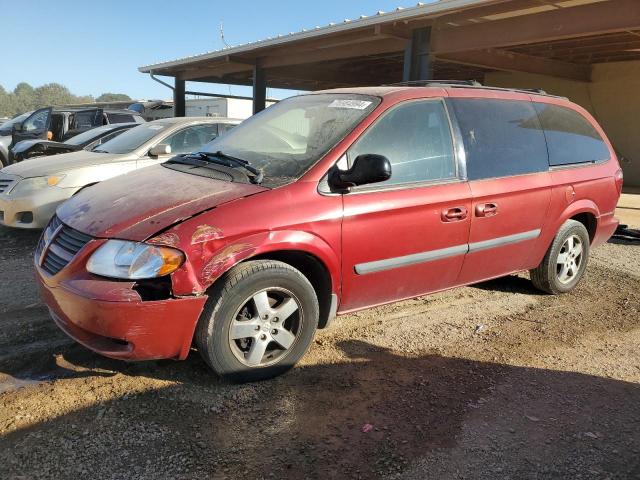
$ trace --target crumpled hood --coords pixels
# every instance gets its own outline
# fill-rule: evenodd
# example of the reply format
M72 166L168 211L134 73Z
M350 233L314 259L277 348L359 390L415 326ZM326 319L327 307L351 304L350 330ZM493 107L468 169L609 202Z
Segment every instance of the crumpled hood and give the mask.
M97 153L81 150L80 151L51 156L36 157L5 167L2 172L24 178L53 175L63 173L77 168L120 161L129 157L121 154L115 154Z
M189 217L227 202L267 190L259 185L234 183L203 177L166 168L161 165L155 165L111 179L93 186L82 191L58 208L57 215L66 224L77 230L95 237L112 238L140 241L147 239L161 230Z
M24 140L17 143L11 150L15 153L21 153L25 152L29 150L35 146L40 146L44 149L42 150L53 149L51 148L61 151L65 150L69 152L78 151L80 147L59 142L44 140L37 139L35 140Z

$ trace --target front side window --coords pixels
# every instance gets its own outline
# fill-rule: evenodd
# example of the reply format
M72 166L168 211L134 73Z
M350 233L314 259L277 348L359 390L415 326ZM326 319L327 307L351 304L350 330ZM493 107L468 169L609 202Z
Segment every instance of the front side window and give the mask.
M380 98L355 94L312 94L289 98L271 106L259 114L252 117L217 138L205 147L204 151L213 153L218 152L248 161L252 167L261 170L264 176L263 185L271 187L282 185L298 178L319 160L340 141L380 103Z
M546 142L536 111L531 102L525 101L503 100L479 98L457 98L448 100L451 104L459 125L466 151L466 164L468 180L473 180L502 177L548 171L548 158Z
M182 154L194 152L207 143L213 140L217 135L217 131L216 124L207 124L188 127L177 132L164 139L161 143L166 144L171 146L171 152L174 154Z
M47 123L50 113L48 110L43 110L38 112L37 112L31 116L24 122L23 127L24 131L31 132L31 131L42 130L46 127Z
M350 167L359 155L368 154L379 154L388 158L392 167L391 179L375 185L378 186L434 181L453 178L456 174L454 150L449 120L443 102L439 100L427 100L425 101L412 101L398 106L386 113L371 127L363 135L349 150L347 157Z
M596 129L579 113L568 108L555 105L540 103L535 103L535 108L537 112L546 137L549 154L549 165L554 166L603 161L609 159L610 155L608 147Z

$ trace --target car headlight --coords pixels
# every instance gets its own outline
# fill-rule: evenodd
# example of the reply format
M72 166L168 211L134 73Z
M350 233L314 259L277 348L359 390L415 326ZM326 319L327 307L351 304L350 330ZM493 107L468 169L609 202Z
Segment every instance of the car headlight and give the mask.
M16 194L20 194L31 193L42 189L47 187L54 186L58 185L62 180L66 176L62 175L55 175L57 176L40 177L36 177L28 178L21 180L13 190L12 193Z
M88 261L86 267L89 272L102 276L121 279L148 279L160 277L170 274L179 268L185 260L184 254L179 250L172 248L122 240L109 240L95 251Z

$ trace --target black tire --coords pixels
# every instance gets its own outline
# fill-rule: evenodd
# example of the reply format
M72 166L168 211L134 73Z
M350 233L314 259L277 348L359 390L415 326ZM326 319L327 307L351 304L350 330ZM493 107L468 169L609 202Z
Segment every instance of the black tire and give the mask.
M219 375L234 382L242 382L262 380L282 374L292 368L308 350L318 325L319 307L316 293L307 278L299 271L285 263L271 260L256 260L239 264L226 273L213 287L195 331L195 344L206 363ZM246 342L247 340L231 340L230 330L234 321L245 318L237 315L244 308L251 308L252 297L270 289L280 289L290 295L299 307L289 318L294 322L298 322L294 341L288 349L282 351L277 343L269 343L270 346L275 346L277 358L271 364L250 366L240 360L241 349L246 347L237 342ZM263 321L253 312L251 322ZM249 347L257 340L249 340ZM268 321L279 321L274 317ZM268 352L263 358L268 358ZM283 330L285 325L281 321ZM243 354L249 356L248 351Z
M590 249L590 240L588 232L583 224L574 220L567 220L560 228L540 265L536 269L530 270L531 281L536 288L543 291L554 295L567 293L573 290L582 278L586 269L589 257ZM566 241L572 237L576 237L580 240L582 247L582 252L580 261L576 273L564 282L559 279L559 258Z

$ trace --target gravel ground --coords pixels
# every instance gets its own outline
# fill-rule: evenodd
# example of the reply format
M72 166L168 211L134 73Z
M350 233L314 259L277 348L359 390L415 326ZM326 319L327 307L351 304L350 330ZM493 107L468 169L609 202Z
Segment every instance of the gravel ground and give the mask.
M557 297L538 294L523 274L341 317L329 330L320 332L302 364L284 377L250 385L231 385L213 376L194 351L185 362L162 361L129 364L100 357L71 342L52 324L33 287L30 256L39 234L0 229L1 258L5 280L0 291L0 478L70 478L75 476L120 479L208 478L217 479L291 478L472 479L553 478L640 479L640 244L610 243L595 250L586 277L573 294Z

